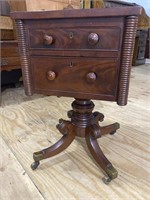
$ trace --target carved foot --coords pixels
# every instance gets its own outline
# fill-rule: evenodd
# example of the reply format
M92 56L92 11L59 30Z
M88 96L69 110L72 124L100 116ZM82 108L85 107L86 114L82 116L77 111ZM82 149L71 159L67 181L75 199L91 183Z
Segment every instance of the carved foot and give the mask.
M68 130L67 125L71 122L61 119L59 119L59 124L56 125L56 127L59 131L61 133L64 135L68 133Z
M104 115L101 113L96 111L96 112L93 113L94 117L94 121L98 122L98 121L102 122L104 119Z
M74 139L75 137L75 136L72 124L71 123L67 121L63 121L62 124L63 122L63 131L64 135L63 136L60 140L50 147L40 151L33 153L33 158L35 162L31 165L31 168L34 170L38 167L39 163L39 161L56 155L58 154L68 147Z
M112 164L108 165L107 166L106 172L108 174L102 178L102 179L105 184L109 184L111 181L112 180L116 178L117 178L118 174L117 170L112 166Z
M106 126L100 127L101 135L111 134L112 136L116 131L116 130L120 128L120 124L116 122L116 123L111 124Z
M114 168L110 162L105 156L99 146L95 136L98 134L94 132L97 132L97 127L95 126L91 126L91 127L87 129L86 135L86 139L87 145L92 155L101 168L104 170L107 175L103 179L103 181L107 184L112 180L116 178L118 174L117 170Z

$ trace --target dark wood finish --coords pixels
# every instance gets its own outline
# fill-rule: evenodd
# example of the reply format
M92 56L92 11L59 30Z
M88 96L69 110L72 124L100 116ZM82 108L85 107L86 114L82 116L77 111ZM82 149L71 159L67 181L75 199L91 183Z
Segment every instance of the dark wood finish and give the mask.
M123 44L122 55L122 60L121 64L119 86L118 99L117 103L120 105L126 105L127 103L127 96L129 88L129 81L132 61L132 57L134 48L134 44L136 44L132 41L135 41L136 31L136 29L138 21L137 17L133 16L131 16L126 18L125 29Z
M90 30L88 27L89 20L85 20L87 21L87 25L81 23L80 20L72 20L76 23L78 23L78 29L71 26L69 28L66 20L66 25L64 20L63 28L58 28L62 26L62 21L58 21L55 25L54 19L52 25L50 19L49 22L49 29L42 21L39 24L35 22L34 27L34 29L29 30L29 36L30 44L29 42L30 47L34 49L34 48L58 50L76 50L80 49L87 50L97 49L97 51L106 50L117 50L120 46L120 40L117 39L120 37L120 30L122 23L123 19L119 19L116 23L116 27L112 27L112 26L111 22L108 22L108 19L103 20L107 22L107 27L108 28L104 27L103 28L104 22L97 24L95 20L90 20L94 23L92 27L92 24ZM97 32L95 33L91 33L91 31ZM96 34L98 38L96 38ZM95 35L95 37L92 36ZM100 25L101 27L98 26ZM112 41L111 43L109 42Z
M86 18L105 17L113 17L118 16L116 17L122 16L126 17L127 16L133 15L138 16L142 11L141 7L139 6L129 7L125 6L118 9L114 8L101 9L90 9L84 10L80 9L72 10L47 11L25 12L27 11L19 12L14 12L11 14L12 18L17 19L45 19L43 20L50 19L62 19L82 18Z
M76 99L72 104L72 110L68 112L69 121L60 119L57 128L63 135L61 139L52 146L48 148L33 154L34 162L31 167L36 170L40 160L56 155L68 147L76 136L86 138L87 145L94 158L107 175L103 179L105 183L109 183L113 179L117 177L117 171L108 160L103 153L98 144L97 139L103 135L110 134L114 134L119 127L117 122L113 124L102 127L98 123L104 120L104 114L97 112L92 112L94 108L94 103L89 99L96 99L101 100L114 101L123 106L127 104L131 64L138 19L141 9L140 7L125 7L120 9L112 8L104 9L72 10L37 12L18 12L11 15L16 21L22 66L25 89L27 95L31 95L34 93L42 93L48 95L52 95L72 97Z
M4 29L6 30L1 30L0 29L1 33L0 39L3 40L9 40L7 41L12 40L14 39L14 35L13 30L8 30Z
M21 67L21 65L19 53L18 42L14 40L10 40L12 41L2 41L0 42L1 50L1 71L5 71L4 70L8 71L16 69L20 69Z
M32 78L34 90L38 93L42 93L50 95L54 94L55 95L67 96L79 98L79 96L82 98L90 98L92 94L95 99L106 99L115 100L117 95L117 82L118 76L117 63L116 59L109 59L109 60L97 58L93 58L65 57L40 57L35 56L31 58L32 69L34 72L34 77ZM90 73L94 73L97 78L95 82L89 81L88 77ZM51 81L47 76L48 73L51 77ZM45 68L41 68L42 65ZM51 76L56 76L54 78Z
M105 116L101 113L97 112L92 113L94 106L93 102L89 100L81 100L77 99L72 104L72 108L74 109L68 112L68 117L71 118L71 121L67 121L62 119L59 120L59 125L58 123L57 128L63 135L63 136L60 140L50 147L41 151L33 153L33 157L35 161L32 165L31 164L32 169L36 169L39 165L39 161L56 155L68 147L76 136L81 137L85 137L86 139L87 145L92 155L97 162L107 175L103 179L106 184L108 184L111 180L116 178L118 174L117 171L108 160L103 153L98 144L97 139L103 135L108 134L114 134L119 127L119 124L117 123L102 127L99 125L99 121L103 121L104 117Z
M25 36L27 29L25 29L25 25L23 24L21 20L17 20L16 23L17 34L19 50L20 50L21 62L23 78L25 80L24 83L24 87L26 92L27 90L26 94L31 95L33 94L33 90L32 87L33 89L32 76L31 78L32 74L32 69L28 66L30 66L30 57L28 45L28 41L26 37Z

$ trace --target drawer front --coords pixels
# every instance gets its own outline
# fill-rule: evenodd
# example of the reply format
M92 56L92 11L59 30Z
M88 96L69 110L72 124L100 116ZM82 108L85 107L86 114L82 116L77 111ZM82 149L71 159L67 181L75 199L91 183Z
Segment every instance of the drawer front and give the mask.
M42 48L49 49L62 50L60 49L67 50L75 50L80 49L80 50L84 49L97 50L118 50L120 45L120 28L114 27L113 28L109 27L100 28L98 27L94 27L90 28L90 27L81 28L75 27L77 28L66 28L60 29L56 28L52 29L30 29L29 31L30 45L31 48Z
M7 57L1 58L0 63L2 67L5 66L21 66L21 64L19 56L17 57Z
M1 57L19 57L19 53L18 42L14 40L7 40L5 41L6 40L0 42L1 50Z
M19 58L19 51L18 47L2 47L1 50L1 57L17 57L18 56Z
M86 98L101 99L105 99L105 96L109 96L114 100L116 95L117 87L118 74L117 61L114 59L106 60L95 58L90 58L60 57L32 57L31 62L33 69L33 76L34 88L36 92L40 92L46 94L50 94L64 96L70 96L78 98Z

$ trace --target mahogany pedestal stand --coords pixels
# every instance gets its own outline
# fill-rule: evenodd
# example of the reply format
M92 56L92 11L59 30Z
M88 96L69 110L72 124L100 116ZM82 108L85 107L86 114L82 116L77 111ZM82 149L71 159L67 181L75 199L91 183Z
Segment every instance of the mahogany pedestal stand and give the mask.
M114 134L119 127L119 123L114 123L110 125L101 127L99 124L99 121L103 121L104 117L103 113L95 112L92 113L94 107L94 103L90 100L85 100L75 99L77 100L73 101L72 106L73 110L68 111L68 116L71 120L70 121L61 119L59 120L59 124L56 126L58 130L62 133L63 136L60 140L50 147L40 151L33 154L33 158L35 162L30 166L34 170L38 167L39 163L39 161L53 156L61 152L69 146L76 136L83 137L85 137L88 148L94 158L102 169L104 170L105 174L103 180L107 185L111 180L116 178L118 174L117 170L116 170L105 156L100 148L98 143L97 140L99 138L103 135L110 134Z

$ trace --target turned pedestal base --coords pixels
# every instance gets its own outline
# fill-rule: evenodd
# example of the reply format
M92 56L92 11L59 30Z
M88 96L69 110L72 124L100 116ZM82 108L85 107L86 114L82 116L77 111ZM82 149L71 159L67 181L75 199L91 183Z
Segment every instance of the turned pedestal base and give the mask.
M69 146L76 136L81 137L85 137L88 148L94 158L99 165L101 167L105 174L103 181L107 184L112 180L116 178L118 174L116 169L114 168L110 162L105 156L100 148L98 143L97 140L99 138L103 135L110 134L114 134L119 127L119 123L114 123L110 125L101 127L99 124L99 121L103 121L104 117L105 116L101 113L97 112L92 112L94 108L94 103L90 100L82 100L76 99L72 104L72 106L73 110L69 111L68 112L68 117L72 120L68 121L61 119L59 120L59 124L57 125L57 129L61 132L63 136L60 140L50 147L40 151L33 154L33 158L35 162L30 166L33 170L37 168L39 164L39 161L56 155L57 154L61 152Z

